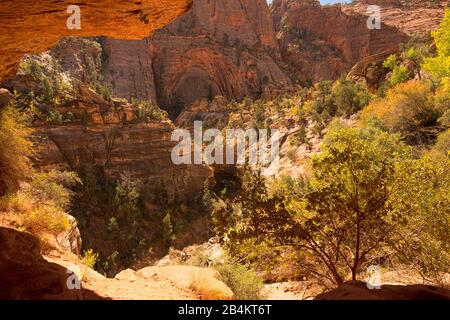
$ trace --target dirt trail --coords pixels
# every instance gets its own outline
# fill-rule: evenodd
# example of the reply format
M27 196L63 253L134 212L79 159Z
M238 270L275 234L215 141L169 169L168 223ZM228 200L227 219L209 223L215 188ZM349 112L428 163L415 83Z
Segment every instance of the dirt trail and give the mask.
M194 300L199 299L199 296L192 291L175 286L171 281L160 279L131 282L126 280L108 279L100 279L90 280L83 284L83 288L88 290L83 293L84 299L95 299L95 295L93 295L88 291L92 291L106 299L121 300Z

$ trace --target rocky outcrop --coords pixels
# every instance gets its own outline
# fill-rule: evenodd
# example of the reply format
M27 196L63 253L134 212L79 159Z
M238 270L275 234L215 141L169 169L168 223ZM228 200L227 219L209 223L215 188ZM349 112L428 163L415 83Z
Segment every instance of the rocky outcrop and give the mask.
M380 1L372 3L382 6L382 30L368 30L367 25L367 3L361 0L349 5L321 6L318 0L274 0L270 13L265 0L212 0L195 0L191 11L155 33L149 39L132 41L102 38L102 74L106 83L117 97L153 101L169 112L173 120L187 107L197 100L211 101L217 96L222 96L229 100L240 100L247 96L253 98L273 95L290 88L293 81L305 85L326 79L335 79L348 72L358 62L366 57L396 51L400 43L408 41L408 35L418 30L427 31L437 26L442 16L444 5L423 5L417 4L405 6L404 2ZM76 55L68 47L66 54Z
M0 5L0 22L2 26L0 30L0 79L4 79L15 72L18 63L24 54L43 52L54 46L63 36L104 36L122 39L142 39L150 35L153 31L166 25L179 16L188 11L192 4L192 0L154 0L128 1L118 0L112 1L106 0L96 1L82 0L75 3L67 0L62 1L50 0L41 1L25 0L20 1L10 0L1 0ZM69 30L67 26L67 20L72 14L67 12L68 7L74 4L78 5L81 11L81 30Z
M175 124L177 127L186 128L193 128L194 121L202 121L203 127L206 128L218 128L222 129L225 128L229 120L229 115L231 111L227 100L221 96L217 96L210 102L205 99L199 99L184 109L182 113L176 118Z
M279 64L280 55L267 3L263 0L207 0L195 0L191 11L156 33L146 41L120 41L106 39L103 43L103 49L106 59L103 73L106 81L113 89L115 95L128 98L132 96L157 102L163 108L168 110L173 119L186 107L198 99L210 100L219 95L231 100L240 100L246 96L255 97L284 89L290 85L290 81L281 70Z
M264 0L215 0L211 1L195 0L191 12L177 20L152 36L151 43L155 58L153 64L159 104L175 116L186 106L198 99L211 99L219 94L230 100L240 100L247 96L256 97L277 89L285 89L291 83L276 63L280 56L268 7Z
M27 233L23 233L9 228L0 227L0 276L1 280L0 285L0 300L28 300L59 299L81 299L82 295L80 290L70 290L67 285L67 269L57 264L48 262L41 256L39 240L32 235Z
M370 290L364 282L353 281L343 284L338 288L328 292L318 295L314 300L450 300L450 290L438 287L426 285L382 285L381 289L377 290Z
M68 252L61 251L56 255L42 256L39 240L32 235L8 228L0 227L0 300L98 300L109 299L122 300L182 300L205 299L234 299L234 294L220 279L220 274L212 269L184 266L158 267L149 267L136 271L128 269L120 273L113 279L109 279L84 266L78 258Z
M400 43L409 40L407 35L393 27L383 24L381 30L370 30L367 26L367 17L360 14L346 14L340 5L330 6L321 6L318 0L274 0L272 7L272 11L283 58L290 67L290 75L304 84L326 79L334 79L344 73L349 71L352 66L366 56L397 49Z
M203 166L180 166L174 165L171 159L171 151L177 142L171 141L173 126L170 121L143 121L138 118L136 109L133 105L117 101L107 101L91 90L82 86L78 95L71 106L65 106L58 109L61 114L72 113L75 119L84 119L85 124L75 120L70 123L55 125L42 124L35 128L34 137L37 147L36 165L43 170L56 169L71 169L76 171L85 166L92 166L103 167L108 175L117 179L124 173L132 179L140 179L148 186L164 185L170 192L188 198L199 193L203 187L203 182L209 175L209 170Z
M344 12L348 14L354 14L367 15L367 5L378 5L381 10L381 14L382 22L387 25L396 28L409 35L425 35L429 32L435 30L439 26L444 14L444 8L449 5L449 1L445 0L440 1L428 0L361 0L357 0L352 3L342 7Z
M139 100L146 100L156 102L156 89L154 79L153 66L152 61L153 57L149 49L148 40L138 40L134 41L120 40L106 38L101 40L104 56L104 61L102 71L104 77L104 81L109 84L116 96L128 99L135 98Z

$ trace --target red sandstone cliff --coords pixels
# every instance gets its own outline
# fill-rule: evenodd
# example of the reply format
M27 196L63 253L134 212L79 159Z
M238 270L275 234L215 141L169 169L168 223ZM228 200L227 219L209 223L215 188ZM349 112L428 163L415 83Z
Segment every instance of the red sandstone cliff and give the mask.
M156 33L147 41L127 41L105 40L104 47L106 58L106 66L103 72L106 82L109 83L116 95L129 98L133 95L140 99L151 99L155 96L158 103L175 117L186 106L198 99L211 99L218 94L229 99L241 99L247 96L256 97L274 90L283 90L290 85L290 81L279 67L280 54L268 6L264 0L195 0L192 10L187 14Z
M349 14L345 13L340 5L330 6L321 6L318 0L275 0L271 8L283 58L290 67L291 76L303 83L314 82L324 79L333 79L346 72L356 63L364 57L386 51L396 50L399 44L408 40L407 35L393 27L383 24L381 30L370 30L367 26L367 17L359 13Z

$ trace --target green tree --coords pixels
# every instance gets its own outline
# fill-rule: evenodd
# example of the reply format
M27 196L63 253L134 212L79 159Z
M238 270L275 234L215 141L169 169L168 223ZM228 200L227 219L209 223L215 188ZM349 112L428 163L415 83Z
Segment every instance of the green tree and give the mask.
M407 220L407 227L398 229L392 243L401 261L421 273L425 280L436 282L442 282L442 277L450 272L450 197L449 193L450 187L450 160L446 158L435 160L426 157L425 159L407 161L399 164L396 171L396 186L388 200L393 212Z
M344 78L335 82L332 88L332 93L337 110L337 114L347 117L351 116L359 111L369 103L370 97L368 91L362 86Z
M395 185L394 171L397 162L402 161L408 155L408 149L399 141L399 137L373 128L362 130L344 128L331 131L326 137L322 153L312 159L313 177L292 182L270 196L267 191L263 180L259 175L248 177L238 202L241 209L241 220L229 231L230 247L237 247L245 245L247 239L255 239L259 242L269 242L274 246L290 246L298 249L303 256L303 260L299 265L326 285L333 286L341 284L349 278L356 279L365 266L380 253L391 237L396 229L403 221L397 212L393 212L388 201L390 192Z

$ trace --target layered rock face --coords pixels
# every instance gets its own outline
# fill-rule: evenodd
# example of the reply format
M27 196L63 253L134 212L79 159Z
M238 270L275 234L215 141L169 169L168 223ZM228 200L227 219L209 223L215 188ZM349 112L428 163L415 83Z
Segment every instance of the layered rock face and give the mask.
M162 27L190 9L193 0L144 0L140 1L108 0L93 1L85 0L75 2L64 0L47 0L43 1L25 0L20 1L10 0L1 0L0 5L0 22L2 26L0 30L0 79L4 79L15 72L18 63L24 54L42 52L52 47L64 36L105 36L122 39L142 39L148 36L155 30ZM69 30L67 26L67 20L72 14L67 12L68 7L74 4L79 5L81 17L81 30Z
M103 74L105 82L109 84L115 95L129 99L134 98L141 100L146 100L156 102L156 90L153 71L152 62L153 57L149 49L148 40L140 40L130 41L105 38L101 40L104 54Z
M342 6L321 6L318 0L275 0L270 10L264 0L195 0L191 11L155 33L149 39L140 41L111 40L106 38L102 43L105 62L102 72L106 81L117 96L153 101L168 110L173 120L187 107L197 100L212 100L217 96L222 96L229 100L240 100L247 96L253 98L272 95L291 87L292 81L305 85L327 79L335 79L349 71L358 62L365 57L397 50L400 43L408 41L411 30L429 30L439 23L443 10L442 5L432 6L428 9L418 4L406 7L402 1L388 1L380 0L373 3L382 7L382 30L369 30L367 26L367 1L357 1L353 4ZM407 15L411 16L404 32L397 29ZM433 14L435 10L440 10L439 15ZM416 17L425 15L422 20Z
M100 96L82 86L80 91L73 105L62 108L58 111L64 113L85 114L88 123L75 123L56 125L42 125L35 128L34 134L37 147L37 154L36 165L43 170L58 169L71 169L77 171L84 166L102 167L109 176L118 179L123 173L132 179L140 179L150 188L163 184L171 194L176 194L186 199L197 196L202 190L203 182L211 174L205 166L175 166L171 159L171 152L176 143L171 140L173 127L170 121L141 121L136 118L136 111L132 105L113 101L106 101Z
M395 28L383 24L380 30L370 30L367 26L367 17L359 14L350 15L343 12L342 6L321 6L318 0L277 0L273 2L272 11L283 58L290 67L291 76L304 84L315 82L325 79L333 79L343 73L348 72L350 68L364 57L387 51L395 51L400 43L408 40L408 36Z
M431 31L435 30L439 26L444 14L444 8L448 6L450 2L446 0L436 1L432 0L370 0L357 0L351 4L343 6L343 11L349 14L355 14L367 15L367 5L378 5L381 10L381 19L386 25L394 27L409 35L424 35Z
M116 95L127 97L134 94L139 98L147 98L152 99L156 92L156 101L175 118L183 108L198 99L212 100L216 96L240 100L246 96L255 97L276 90L282 90L290 85L290 81L281 70L277 63L280 55L268 6L264 0L195 0L191 11L156 33L148 40L148 46L143 42L117 41L106 40L104 47L107 65L104 71L105 79L113 88ZM146 88L146 90L136 89L136 84ZM153 79L149 72L153 71Z

